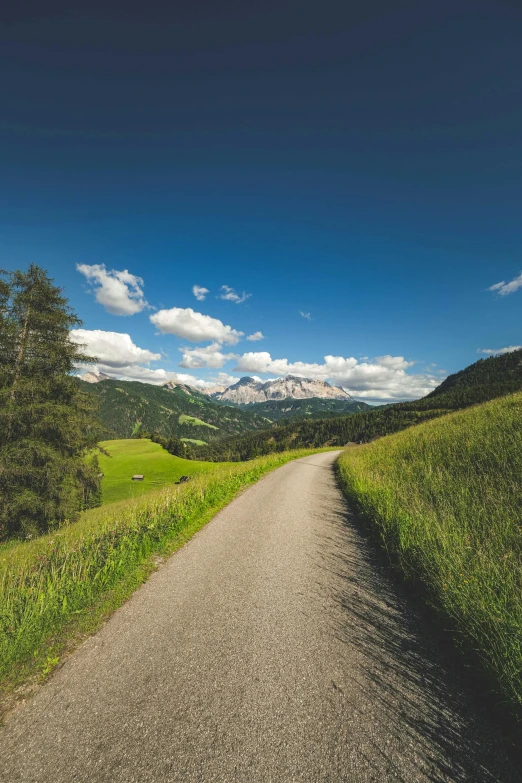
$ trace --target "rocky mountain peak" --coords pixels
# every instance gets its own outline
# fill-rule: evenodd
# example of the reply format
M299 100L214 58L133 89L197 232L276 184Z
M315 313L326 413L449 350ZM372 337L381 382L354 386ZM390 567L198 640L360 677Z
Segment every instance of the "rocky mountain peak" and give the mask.
M81 380L82 380L88 383L98 383L101 381L110 379L110 376L103 373L96 373L93 371L87 371L81 376Z
M343 388L332 386L324 381L290 375L284 377L264 382L245 376L224 391L215 393L211 395L216 399L241 405L274 400L319 398L344 400L349 401L353 399Z

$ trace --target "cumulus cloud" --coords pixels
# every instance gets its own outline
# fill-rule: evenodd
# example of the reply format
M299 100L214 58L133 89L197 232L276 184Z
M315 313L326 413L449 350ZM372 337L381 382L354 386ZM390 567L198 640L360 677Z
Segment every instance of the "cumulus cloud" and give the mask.
M519 275L509 282L502 281L490 286L488 290L495 292L503 296L510 294L516 291L522 287L522 271Z
M256 331L256 332L246 337L247 341L258 341L264 339L264 336L261 331Z
M328 381L334 385L341 386L356 397L371 400L380 400L391 401L418 398L432 391L441 381L430 374L409 374L405 371L413 365L402 357L382 356L370 361L359 362L355 357L325 356L323 364L299 362L290 362L286 359L273 359L268 352L249 352L238 357L236 371L282 376L293 375Z
M223 354L221 351L222 346L217 343L213 343L206 347L198 347L193 349L185 348L180 349L183 353L182 361L179 364L180 367L192 369L203 368L211 368L220 369L230 358L235 358L235 354Z
M76 268L94 287L95 299L110 313L116 315L132 315L141 311L149 306L144 297L142 288L143 284L142 278L134 275L125 270L121 271L115 270L107 270L104 264L89 265L85 264L77 264Z
M207 297L205 296L209 293L209 289L206 288L201 286L195 285L194 285L192 289L193 294L196 298L197 300L202 301Z
M150 320L163 334L171 334L193 342L213 341L232 345L237 343L244 333L236 330L229 326L224 324L219 320L197 312L190 308L183 309L174 307L170 309L162 309L150 316Z
M224 285L220 289L222 293L219 296L220 299L233 302L239 304L247 300L251 295L243 291L241 294L237 293L234 289L228 286Z
M92 370L103 373L116 380L136 381L158 385L163 384L171 380L175 381L199 388L206 384L193 375L173 372L162 369L152 369L141 366L128 366L115 369L115 368L99 363L93 366L85 367L85 369Z
M221 372L210 378L206 383L207 387L211 387L220 386L228 387L238 382L240 378L231 375L225 372Z
M134 344L129 334L97 330L74 329L70 333L70 340L79 345L85 345L84 351L85 355L97 358L100 363L107 367L118 368L148 363L160 359L161 355L139 347Z
M300 309L299 313L301 316L307 320L311 321L311 313L302 311Z
M486 354L491 355L496 355L505 354L516 351L522 349L522 346L514 345L516 346L509 346L497 349L492 349L488 348L484 349L478 349L478 353Z

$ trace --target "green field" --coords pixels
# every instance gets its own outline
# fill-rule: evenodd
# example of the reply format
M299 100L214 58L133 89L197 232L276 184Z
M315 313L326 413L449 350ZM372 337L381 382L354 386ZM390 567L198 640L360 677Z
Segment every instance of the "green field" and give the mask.
M104 504L136 497L178 481L182 475L191 476L198 473L207 472L216 468L216 463L192 461L171 455L158 444L147 439L106 440L100 444L109 454L110 458L100 453L99 458L100 470L105 474L102 483L102 500ZM131 481L134 474L143 474L145 478L141 481Z
M207 423L202 420L195 417L184 414L181 414L178 418L179 424L186 424L196 426L203 426L215 430L219 429L218 427Z
M410 579L423 585L431 604L442 614L446 626L452 628L459 643L488 674L491 684L517 717L522 718L522 393L519 392L418 426L368 445L346 450L339 460L339 474L344 490L379 537L387 552Z

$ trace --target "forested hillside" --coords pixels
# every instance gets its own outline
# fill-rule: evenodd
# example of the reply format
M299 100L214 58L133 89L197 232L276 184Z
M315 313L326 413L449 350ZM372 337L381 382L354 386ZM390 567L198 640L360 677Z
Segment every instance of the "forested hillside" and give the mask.
M206 396L192 389L190 394L182 387L168 388L138 382L107 380L92 384L79 380L81 389L94 395L99 402L99 415L105 431L105 439L133 437L143 432L156 432L165 437L184 438L206 442L221 437L267 427L267 421L251 412L213 402Z
M341 416L372 409L367 403L350 400L342 400L318 398L303 399L269 400L265 402L251 404L242 408L273 421L300 417L314 419Z
M326 419L286 422L280 422L269 428L238 437L226 438L195 450L195 458L222 461L246 460L255 456L285 449L303 447L342 446L349 442L367 442L373 438L393 433L422 422L471 405L499 397L522 389L522 350L504 355L481 360L461 371L448 377L438 388L420 400L376 408L348 416Z

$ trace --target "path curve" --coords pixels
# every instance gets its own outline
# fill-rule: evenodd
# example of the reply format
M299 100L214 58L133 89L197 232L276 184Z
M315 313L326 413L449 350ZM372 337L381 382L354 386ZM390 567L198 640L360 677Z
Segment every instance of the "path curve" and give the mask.
M335 481L333 464L338 452L327 452L292 462L272 473L236 499L167 562L92 638L88 639L27 705L14 715L0 734L0 781L7 783L254 783L329 782L476 783L512 783L520 779L504 755L496 731L461 683L457 669L438 649L437 642L401 590L391 583L355 526Z

